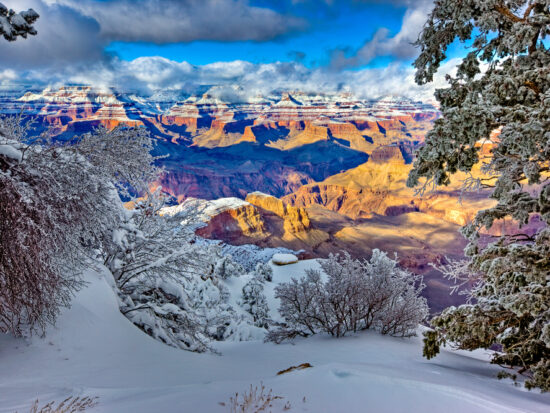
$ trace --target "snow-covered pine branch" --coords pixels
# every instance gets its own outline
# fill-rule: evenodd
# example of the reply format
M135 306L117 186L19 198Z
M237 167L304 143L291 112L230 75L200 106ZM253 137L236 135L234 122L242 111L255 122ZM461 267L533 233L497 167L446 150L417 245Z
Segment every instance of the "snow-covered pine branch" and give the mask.
M437 90L435 96L440 104L442 115L427 136L425 144L419 151L407 185L424 187L427 181L443 186L449 184L451 175L459 171L469 174L481 158L481 151L487 143L491 146L489 159L483 160L482 172L490 176L484 181L470 179L465 185L492 188L492 197L498 201L494 207L479 211L474 220L461 231L470 242L465 251L470 260L468 270L481 276L481 284L471 292L475 303L448 309L431 321L436 330L427 334L424 352L427 357L435 357L444 341L456 342L460 348L471 350L501 344L503 352L495 355L494 362L519 368L521 372L530 375L527 386L550 390L550 276L550 51L545 41L550 33L550 10L548 0L474 0L468 1L438 0L417 42L420 52L415 62L417 84L431 82L445 59L448 47L457 39L471 44L468 53L458 65L456 75L447 75L448 87ZM492 227L495 222L505 219L515 221L520 227L535 222L537 227L521 234L515 232L506 233L495 242L485 245L481 231Z
M28 35L36 35L37 33L33 25L40 16L33 9L29 9L18 13L11 9L9 9L0 2L0 35L4 37L5 40L11 41L15 41L18 37L27 38Z

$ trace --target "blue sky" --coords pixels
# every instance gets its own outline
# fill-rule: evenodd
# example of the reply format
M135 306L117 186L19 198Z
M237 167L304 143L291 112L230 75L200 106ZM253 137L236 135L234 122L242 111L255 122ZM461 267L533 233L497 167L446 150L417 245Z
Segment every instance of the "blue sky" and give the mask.
M266 41L204 41L199 39L195 41L160 45L149 42L113 42L105 49L125 60L131 60L144 56L162 56L172 60L185 61L197 65L202 65L219 61L245 60L255 63L268 63L276 61L299 61L308 67L325 66L330 64L331 52L335 49L348 50L352 53L373 37L376 31L382 27L387 28L392 36L399 32L406 7L377 4L353 4L346 2L342 5L333 4L332 6L322 5L314 8L309 5L295 5L291 7L281 7L282 2L263 1L250 3L254 5L263 5L283 13L288 12L307 21L306 28ZM387 64L391 56L378 57L366 66L379 66Z

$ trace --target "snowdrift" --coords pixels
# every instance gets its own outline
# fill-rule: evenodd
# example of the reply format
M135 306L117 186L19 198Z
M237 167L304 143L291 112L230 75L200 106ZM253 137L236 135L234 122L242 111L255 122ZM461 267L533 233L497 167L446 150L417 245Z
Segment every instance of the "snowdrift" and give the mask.
M291 405L290 412L447 412L547 412L550 408L550 397L516 387L509 381L498 381L495 376L499 368L488 364L488 355L480 351L472 353L445 351L436 359L428 361L421 357L421 338L405 339L392 338L369 332L339 339L320 336L296 341L292 344L265 344L260 341L215 343L221 355L192 353L172 348L155 341L131 324L118 310L116 298L111 288L110 274L89 272L86 277L89 284L75 298L72 308L64 311L56 327L49 330L47 336L26 341L5 336L0 336L0 413L26 412L37 397L43 403L73 395L99 396L99 405L89 412L118 413L138 413L227 412L229 408L218 403L228 401L231 396L261 382ZM265 293L273 310L277 304L273 294L274 284L302 275L305 268L319 265L314 261L302 261L285 267L274 266L274 282L266 285ZM278 371L308 362L314 367L277 376ZM272 410L281 412L283 403Z

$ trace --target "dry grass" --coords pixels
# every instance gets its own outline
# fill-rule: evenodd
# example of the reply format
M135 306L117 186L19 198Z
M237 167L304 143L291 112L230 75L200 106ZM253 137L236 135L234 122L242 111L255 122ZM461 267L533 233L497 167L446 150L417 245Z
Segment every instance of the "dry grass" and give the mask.
M250 385L249 390L240 395L236 392L234 397L231 397L228 403L219 403L223 406L228 406L230 413L256 413L267 412L267 409L273 407L273 403L284 398L282 396L274 396L271 388L268 392L262 382L259 387ZM286 411L290 410L291 406L289 402L288 402L283 405L281 410Z
M98 404L97 397L75 397L71 396L60 403L56 406L55 400L39 408L39 400L36 400L28 413L72 413L83 412L88 409L92 408Z

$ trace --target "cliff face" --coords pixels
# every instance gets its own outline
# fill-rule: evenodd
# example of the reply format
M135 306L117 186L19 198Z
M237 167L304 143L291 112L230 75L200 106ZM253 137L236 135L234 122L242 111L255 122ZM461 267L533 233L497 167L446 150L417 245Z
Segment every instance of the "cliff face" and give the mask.
M371 218L376 215L395 216L412 212L422 212L461 226L472 220L478 210L486 208L493 204L486 193L470 193L462 194L462 202L459 201L461 194L459 189L461 181L466 176L456 176L452 185L448 188L441 189L434 193L428 193L423 196L416 196L413 189L407 188L406 181L412 166L406 163L402 150L395 146L377 148L366 163L345 172L330 177L322 182L305 185L292 194L283 197L284 202L299 207L308 207L319 205L354 219ZM479 166L474 173L479 173Z
M250 238L256 240L265 238L270 235L266 227L266 223L256 207L252 205L246 205L225 210L211 217L207 225L197 230L196 233L204 238L215 239L222 239L228 242L237 242L245 238Z
M236 206L232 206L214 211L208 219L205 225L196 231L197 235L211 239L218 239L235 244L244 244L251 243L262 246L269 246L273 247L284 246L298 250L303 249L309 250L328 239L328 234L312 227L307 211L305 209L284 205L280 199L260 193L249 194L245 201ZM214 202L223 204L223 199Z
M195 95L186 96L164 92L151 96L141 96L113 91L102 91L87 87L71 86L57 89L49 88L41 91L17 92L0 96L0 112L16 113L22 108L37 120L43 128L52 126L63 141L77 134L86 133L101 125L111 130L119 125L147 128L156 141L155 155L170 155L157 160L167 173L159 182L166 191L181 200L189 196L210 199L228 196L246 196L248 192L261 191L280 197L296 191L303 185L315 182L323 182L328 177L361 165L379 148L393 144L409 146L410 150L423 140L438 112L433 106L405 99L391 98L374 101L357 98L349 94L314 94L297 92L272 94L241 102L228 102L220 99L215 87L205 88Z
M256 206L261 210L268 211L273 213L283 220L283 226L285 233L294 234L307 231L311 229L311 225L308 214L304 208L286 205L279 199L259 192L255 192L250 194L246 197L246 201Z

